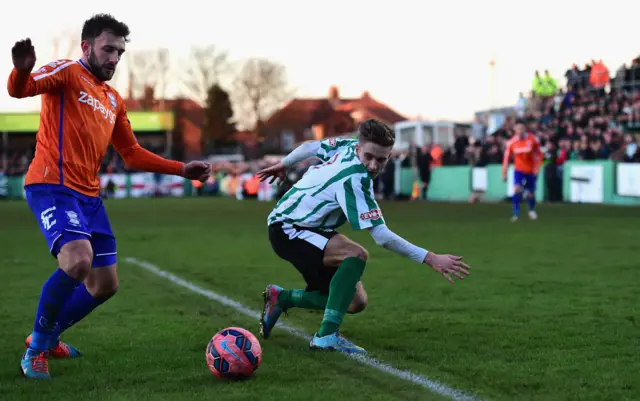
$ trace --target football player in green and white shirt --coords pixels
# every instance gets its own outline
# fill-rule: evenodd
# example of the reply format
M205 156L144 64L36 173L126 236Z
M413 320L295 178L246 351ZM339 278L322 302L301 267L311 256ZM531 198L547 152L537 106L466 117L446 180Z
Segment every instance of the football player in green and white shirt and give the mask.
M276 254L294 265L302 275L307 285L305 289L286 290L276 285L268 285L265 291L260 333L264 339L268 338L281 313L295 307L307 309L324 310L324 316L319 330L310 342L310 349L335 350L350 353L365 353L364 349L350 342L339 334L339 328L346 312L355 313L362 311L367 303L367 296L360 280L368 257L366 249L334 230L348 221L352 229L369 231L377 244L417 262L427 264L453 284L452 275L462 280L468 273L469 267L457 256L435 254L410 243L391 231L387 226L374 196L372 179L380 173L389 159L395 139L394 131L377 120L370 119L359 125L359 139L332 139L310 142L301 145L277 164L258 173L261 180L271 179L271 182L283 178L287 169L296 163L315 156L323 162L311 167L299 181L282 197L268 217L269 239Z

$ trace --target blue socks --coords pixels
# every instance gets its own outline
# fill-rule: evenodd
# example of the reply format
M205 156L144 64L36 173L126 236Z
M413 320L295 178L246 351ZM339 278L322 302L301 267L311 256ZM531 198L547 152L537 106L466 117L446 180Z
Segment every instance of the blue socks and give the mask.
M519 216L520 210L520 205L522 198L522 193L514 193L513 198L512 196L513 206L513 215L517 217ZM533 211L534 210L536 205L536 201L535 196L531 197L527 196L527 202L529 211Z
M519 216L520 210L520 205L522 197L522 193L514 193L513 198L512 196L513 206L513 215L517 217Z
M535 196L533 197L529 197L528 200L528 205L529 211L531 211L535 209L536 201Z
M62 269L58 268L50 277L43 286L36 315L30 348L36 351L42 352L48 350L51 337L60 313L63 307L72 296L74 292L81 282L72 278L65 273Z
M59 338L60 334L81 320L94 310L97 307L103 303L106 299L99 299L92 296L87 290L83 282L73 293L71 297L66 303L59 313L57 321L58 323L50 340L50 345L51 347L55 346Z

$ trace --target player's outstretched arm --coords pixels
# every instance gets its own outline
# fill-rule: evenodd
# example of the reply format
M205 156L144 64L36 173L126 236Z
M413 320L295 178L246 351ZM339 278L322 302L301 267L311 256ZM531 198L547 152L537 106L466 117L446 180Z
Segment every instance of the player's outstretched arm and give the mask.
M353 230L367 229L377 244L387 249L420 263L425 263L442 275L453 284L452 274L461 279L468 274L469 266L463 263L461 257L449 255L439 255L414 245L394 233L387 227L380 208L376 201L371 178L362 174L355 174L348 178L336 193L336 197Z
M463 257L450 255L439 255L416 246L394 233L385 225L379 225L368 229L377 244L389 250L399 254L417 262L426 264L446 278L449 282L454 283L452 276L462 279L469 274L469 266L462 262Z
M278 163L272 166L262 170L257 175L261 181L271 178L269 183L275 182L279 183L283 181L287 169L299 162L315 156L321 147L321 141L312 141L301 144Z
M507 181L507 176L508 166L510 161L511 155L511 141L507 142L507 143L503 157L502 170L502 175L503 181Z
M538 175L541 167L544 160L544 155L541 148L540 143L538 139L534 137L534 143L533 147L534 157L534 167L533 171L534 175Z
M112 139L112 143L128 167L138 170L155 173L181 176L193 180L206 181L211 173L211 164L199 161L193 161L186 164L178 161L169 160L159 156L147 150L140 146L135 137L125 111L117 117Z
M33 74L31 72L35 66L36 58L35 50L30 39L27 39L16 42L12 49L12 59L14 67L8 79L7 87L9 95L15 98L24 98L57 91L64 85L68 72L67 68L75 63L75 61L67 60L62 60L50 63L44 66Z

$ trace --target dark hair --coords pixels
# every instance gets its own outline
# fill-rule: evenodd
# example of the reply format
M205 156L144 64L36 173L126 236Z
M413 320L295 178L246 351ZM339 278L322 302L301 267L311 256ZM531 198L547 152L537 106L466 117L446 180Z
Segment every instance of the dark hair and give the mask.
M129 27L124 23L117 20L109 14L98 14L93 16L84 23L81 35L81 39L82 41L86 40L92 42L105 31L111 31L114 35L124 38L127 43L129 41L128 37L130 33Z
M395 133L392 129L380 121L373 119L368 119L361 123L358 128L359 136L359 141L368 141L384 147L389 147L394 145L395 141Z

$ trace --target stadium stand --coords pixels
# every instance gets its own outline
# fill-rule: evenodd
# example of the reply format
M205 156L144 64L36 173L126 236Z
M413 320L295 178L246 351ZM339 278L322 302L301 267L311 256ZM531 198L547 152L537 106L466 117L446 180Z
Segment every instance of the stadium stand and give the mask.
M633 133L640 131L640 55L629 64L619 68L614 77L610 77L607 67L600 61L594 61L581 69L575 65L566 72L567 86L559 89L553 78L536 72L530 96L520 98L502 126L479 141L474 138L458 138L456 145L444 153L443 165L468 164L479 166L501 162L504 145L513 132L513 127L516 117L522 117L527 121L529 130L539 137L545 153L545 159L560 165L567 160L588 160L609 159L628 162L640 162L640 138ZM464 149L464 155L456 154L456 150Z

